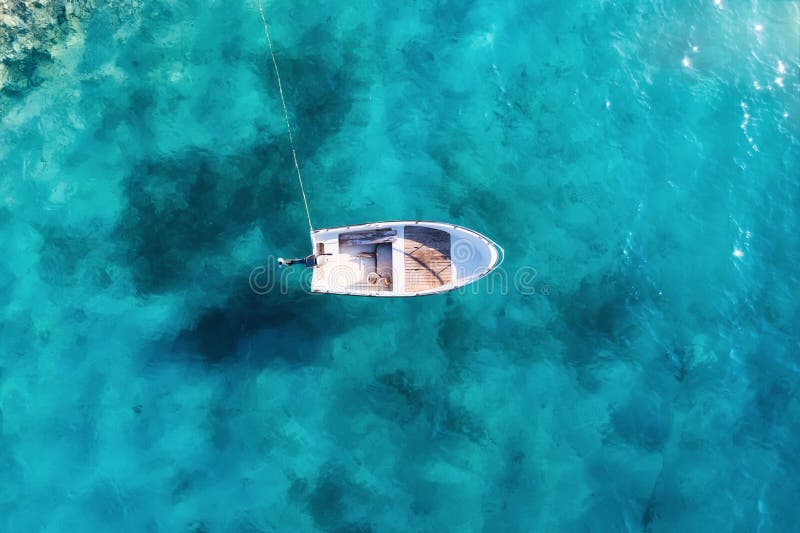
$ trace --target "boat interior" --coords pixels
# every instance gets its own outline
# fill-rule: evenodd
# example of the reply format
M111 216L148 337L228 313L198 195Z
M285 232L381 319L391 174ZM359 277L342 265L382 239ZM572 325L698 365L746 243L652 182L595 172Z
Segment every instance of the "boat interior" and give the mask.
M345 265L338 274L352 276L356 279L338 281L343 281L354 290L379 291L389 291L393 290L392 251L393 244L397 239L397 231L390 228L365 231L346 232L339 234L339 251L340 265Z
M428 223L399 221L394 222L366 224L353 227L328 228L314 231L311 237L315 247L316 268L313 275L312 288L315 292L401 296L427 294L460 286L484 275L497 264L498 256L491 242L480 235L460 227L432 222Z

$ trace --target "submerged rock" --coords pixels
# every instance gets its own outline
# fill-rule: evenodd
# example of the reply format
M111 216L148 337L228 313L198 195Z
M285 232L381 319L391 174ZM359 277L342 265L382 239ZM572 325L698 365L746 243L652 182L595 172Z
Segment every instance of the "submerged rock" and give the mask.
M686 364L690 370L701 366L710 365L717 361L718 357L712 348L712 344L708 337L702 334L694 335L691 343L686 350Z
M78 20L87 16L93 7L93 0L0 0L0 91L7 94L17 94L32 86L38 85L36 74L37 66L40 62L49 60L52 47L64 40L68 33L76 27Z

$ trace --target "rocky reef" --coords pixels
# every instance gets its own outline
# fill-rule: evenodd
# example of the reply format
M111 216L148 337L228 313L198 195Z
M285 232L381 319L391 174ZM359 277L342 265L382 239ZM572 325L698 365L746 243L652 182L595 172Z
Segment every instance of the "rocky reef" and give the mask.
M40 81L37 74L37 67L41 62L50 60L52 48L64 40L70 32L78 29L80 20L86 17L93 7L93 0L0 0L0 91L7 96L23 93L26 89L38 85Z

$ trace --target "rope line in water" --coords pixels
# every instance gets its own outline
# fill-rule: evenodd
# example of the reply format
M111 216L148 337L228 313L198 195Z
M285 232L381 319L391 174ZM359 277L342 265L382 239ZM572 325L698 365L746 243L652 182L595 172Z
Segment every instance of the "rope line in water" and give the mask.
M279 92L292 153L294 163L301 191L310 230L313 231L313 226L311 220L309 207L299 166L292 134L287 107L285 101L280 75L271 40L262 4L262 0L258 0L258 5L259 11L264 28L269 50L276 75Z

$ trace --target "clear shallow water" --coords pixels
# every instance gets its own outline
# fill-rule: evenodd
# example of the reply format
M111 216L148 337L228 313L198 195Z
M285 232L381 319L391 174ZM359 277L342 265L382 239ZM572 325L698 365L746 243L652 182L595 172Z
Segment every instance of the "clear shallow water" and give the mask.
M150 2L135 6L100 6L39 67L42 83L24 94L0 96L0 279L3 283L0 373L0 529L11 531L476 530L494 531L797 530L800 427L798 311L800 116L800 7L797 2L708 2L686 2L472 3L405 4L268 3L267 8L315 223L319 227L382 219L451 220L487 233L506 246L508 279L536 272L523 291L481 286L479 293L393 301L306 296L295 284L288 293L252 294L247 276L267 255L305 254L304 219L256 4Z

